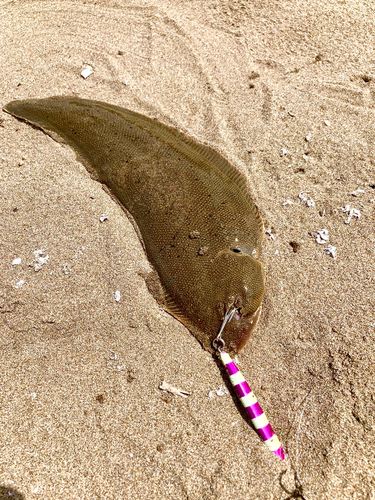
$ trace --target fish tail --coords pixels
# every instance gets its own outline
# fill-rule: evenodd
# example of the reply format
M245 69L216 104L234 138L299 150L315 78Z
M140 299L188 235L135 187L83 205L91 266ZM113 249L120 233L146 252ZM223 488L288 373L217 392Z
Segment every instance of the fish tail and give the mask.
M284 450L277 436L274 432L267 418L259 404L256 397L238 368L229 355L225 352L221 350L220 355L222 361L225 366L235 391L250 418L251 421L258 435L269 449L283 461L285 458Z

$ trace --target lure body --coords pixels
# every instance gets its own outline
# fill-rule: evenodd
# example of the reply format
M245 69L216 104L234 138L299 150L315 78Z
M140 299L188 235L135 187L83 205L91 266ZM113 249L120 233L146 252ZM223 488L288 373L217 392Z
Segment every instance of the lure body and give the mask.
M238 368L229 355L224 351L220 350L220 356L222 361L225 366L232 384L236 393L250 418L251 421L259 436L268 448L282 460L285 459L284 451L278 438L274 432L267 418L259 404L256 397Z

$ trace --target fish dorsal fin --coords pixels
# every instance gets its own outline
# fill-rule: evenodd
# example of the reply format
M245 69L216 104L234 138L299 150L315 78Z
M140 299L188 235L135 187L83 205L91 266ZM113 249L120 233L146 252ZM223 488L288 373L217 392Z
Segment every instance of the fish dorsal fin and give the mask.
M263 223L259 213L249 193L249 189L246 177L229 163L227 159L207 145L200 144L193 139L177 130L162 123L157 120L118 106L98 101L87 100L73 97L56 96L38 100L16 101L10 102L4 107L4 111L35 125L41 128L54 139L64 143L60 137L65 135L62 130L55 128L54 124L46 118L40 117L35 113L35 109L47 108L55 104L62 107L65 105L90 108L95 107L109 114L115 115L117 119L122 118L129 123L134 125L136 136L136 129L142 130L151 135L189 161L193 162L206 171L219 170L223 175L223 183L233 183L247 201L253 215L256 219L261 233L263 232ZM79 158L94 177L95 173L85 155L79 153ZM77 152L77 147L74 147L74 139L66 140Z
M88 101L96 104L109 112L121 113L127 121L144 130L152 135L159 140L175 150L179 154L183 156L188 160L192 160L199 164L205 163L214 165L217 168L230 180L236 185L242 194L248 201L254 216L256 217L261 232L263 232L263 222L258 210L249 193L249 189L248 182L244 174L239 171L222 155L209 146L200 143L175 129L160 122L156 119L148 117L127 109L104 103L95 101Z

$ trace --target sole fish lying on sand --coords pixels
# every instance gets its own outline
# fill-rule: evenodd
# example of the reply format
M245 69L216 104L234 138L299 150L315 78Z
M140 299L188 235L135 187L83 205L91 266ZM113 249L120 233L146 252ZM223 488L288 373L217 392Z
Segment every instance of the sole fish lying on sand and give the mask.
M216 336L226 312L234 306L237 310L223 335L227 351L235 354L244 346L259 318L264 290L264 270L258 259L263 232L262 219L248 192L245 178L224 158L209 147L200 144L155 120L114 105L71 97L53 97L39 100L13 101L5 106L5 111L40 128L55 139L61 138L75 150L80 160L95 178L106 185L111 193L132 216L136 224L149 260L158 274L163 292L163 307L187 326L206 349L212 352L211 342Z

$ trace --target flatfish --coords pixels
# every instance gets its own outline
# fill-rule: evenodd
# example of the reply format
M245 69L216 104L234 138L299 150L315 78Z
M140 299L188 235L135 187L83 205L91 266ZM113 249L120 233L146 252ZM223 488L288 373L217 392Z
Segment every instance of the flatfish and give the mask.
M162 306L188 328L207 350L213 351L212 344L227 312L235 307L235 311L223 334L227 352L236 353L243 348L259 318L265 283L263 265L258 261L263 232L262 219L249 193L245 178L220 154L156 120L111 104L72 97L53 97L45 99L14 101L7 104L3 110L39 128L54 138L70 145L95 179L106 185L111 193L133 218L148 258L157 274L162 292Z

